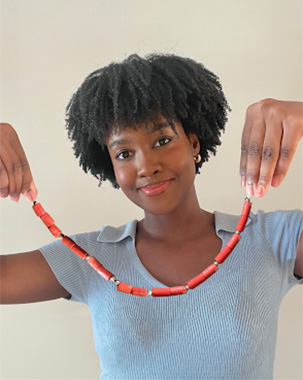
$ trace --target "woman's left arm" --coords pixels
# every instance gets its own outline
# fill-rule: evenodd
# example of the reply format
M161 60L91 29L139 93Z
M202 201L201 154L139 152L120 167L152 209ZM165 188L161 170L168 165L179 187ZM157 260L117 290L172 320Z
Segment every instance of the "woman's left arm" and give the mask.
M303 277L303 233L302 231L301 236L299 242L296 259L294 270L294 274L298 276Z
M286 175L296 150L298 143L303 136L303 102L298 102L280 101L272 99L265 99L249 106L246 112L246 117L244 127L242 134L240 167L241 183L246 189L248 195L254 195L258 197L263 197L271 186L275 187L279 186L284 179ZM294 273L299 276L303 277L303 232L299 242Z

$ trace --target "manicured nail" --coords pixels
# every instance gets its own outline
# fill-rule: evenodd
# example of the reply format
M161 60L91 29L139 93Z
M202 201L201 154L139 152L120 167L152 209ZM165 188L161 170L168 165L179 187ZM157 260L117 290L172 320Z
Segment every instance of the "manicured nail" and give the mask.
M246 183L246 191L248 196L253 196L254 194L254 188L252 184L250 183Z
M33 202L35 199L35 195L33 191L31 190L24 192L24 195L27 200L31 202Z
M258 184L257 188L256 189L256 195L260 197L262 197L264 193L264 189L265 190L263 185L262 184Z
M10 199L15 202L18 202L20 198L20 194L19 196L10 196Z
M8 190L0 190L0 197L5 198L8 196Z
M246 178L243 174L241 177L241 186L244 187L246 186Z

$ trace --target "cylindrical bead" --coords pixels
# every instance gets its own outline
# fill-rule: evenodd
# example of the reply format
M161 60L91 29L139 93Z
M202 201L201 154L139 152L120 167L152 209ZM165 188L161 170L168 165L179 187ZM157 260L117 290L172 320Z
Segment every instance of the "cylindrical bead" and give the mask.
M249 216L243 215L241 215L241 216L236 227L236 231L242 232L243 231L247 221L248 217Z
M46 213L42 215L41 218L41 219L46 226L49 227L54 224L54 221L51 216L47 213Z
M252 203L250 201L246 201L244 204L241 215L246 216L248 217L252 206Z
M203 274L203 272L201 273L197 276L187 282L187 285L192 289L193 289L199 285L206 280L205 276Z
M172 287L168 288L170 289L170 295L180 295L188 292L187 291L187 290L185 286L174 286L176 287Z
M75 244L76 246L76 244L72 239L67 236L63 236L62 239L62 243L66 245L67 247L71 249Z
M215 262L216 261L221 264L222 264L232 251L232 249L227 246L225 246L221 251L215 258Z
M240 235L235 233L235 235L234 233L228 242L227 245L232 251L238 243L241 237Z
M89 265L101 275L101 276L107 280L108 280L114 275L105 268L102 265L96 258L92 256L87 261Z
M218 270L218 267L214 264L212 264L206 268L202 273L204 275L205 279L207 279L212 275Z
M35 203L37 204L33 205L33 207L32 207L37 216L40 217L44 214L45 214L45 210L43 208L40 203Z
M113 275L113 273L112 273L106 269L106 268L101 265L96 271L97 271L99 275L101 275L104 279L108 281Z
M147 296L148 290L144 288L137 287L133 287L132 290L132 295L138 296L145 297Z
M82 259L85 259L88 255L89 254L80 247L76 244L75 244L70 248L72 252L73 252Z
M53 223L52 225L48 227L50 232L57 238L60 236L62 231L55 225Z
M94 269L97 270L98 268L99 267L103 265L93 256L91 257L87 260L87 261L90 266Z
M123 292L129 294L132 292L132 288L133 288L131 285L121 282L118 285L117 290L121 292Z
M166 296L170 296L170 288L152 288L152 296L157 297Z

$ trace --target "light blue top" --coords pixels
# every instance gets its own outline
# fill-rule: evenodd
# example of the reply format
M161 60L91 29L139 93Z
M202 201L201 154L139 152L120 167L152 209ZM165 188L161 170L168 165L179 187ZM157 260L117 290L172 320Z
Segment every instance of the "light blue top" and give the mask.
M40 249L62 286L72 294L72 300L86 303L91 308L96 349L100 357L102 372L100 380L149 380L248 379L272 379L279 307L284 296L294 285L303 282L293 275L297 246L303 226L303 212L296 210L251 214L239 244L214 275L205 282L185 295L160 298L147 297L143 298L118 292L114 283L103 279L84 261L79 258L58 240ZM94 256L121 281L143 288L165 287L142 266L135 249L135 238L137 221L132 221L118 228L107 226L99 231L76 235L72 237L80 246ZM216 231L224 246L235 229L239 217L215 212Z

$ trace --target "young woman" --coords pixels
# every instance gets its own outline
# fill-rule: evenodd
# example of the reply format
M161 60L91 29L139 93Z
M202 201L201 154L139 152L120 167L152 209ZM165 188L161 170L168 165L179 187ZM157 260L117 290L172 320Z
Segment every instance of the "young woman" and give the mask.
M241 219L217 212L213 214L200 209L193 180L203 164L216 150L227 119L228 105L217 77L202 65L192 60L170 55L153 55L144 59L134 54L121 63L115 63L90 74L73 97L67 109L67 128L81 166L102 181L110 180L115 188L120 188L131 201L144 210L144 218L139 221L134 220L118 228L107 226L98 231L73 236L71 240L62 234L39 204L35 204L34 209L54 235L63 238L32 252L1 257L1 303L35 302L63 297L86 303L91 308L97 352L100 356L102 372L100 379L270 379L272 375L279 305L284 295L296 284L302 282L303 213L299 210L249 214L250 201L246 199ZM302 104L298 102L281 102L269 99L249 106L243 133L240 170L242 186L246 186L248 195L264 196L270 185L278 186L285 176L297 145L303 134ZM0 194L17 201L22 193L33 202L37 193L24 151L12 126L4 123L1 127Z

